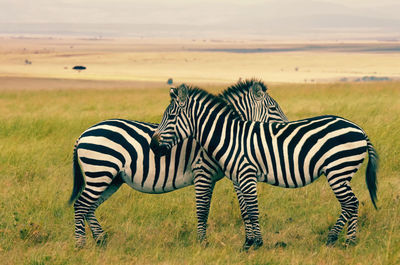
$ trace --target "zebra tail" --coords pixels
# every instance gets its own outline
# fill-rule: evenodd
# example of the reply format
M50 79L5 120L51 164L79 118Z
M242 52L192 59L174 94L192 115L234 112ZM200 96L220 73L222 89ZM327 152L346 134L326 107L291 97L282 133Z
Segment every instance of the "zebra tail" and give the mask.
M73 156L73 168L74 182L73 189L69 202L70 205L75 201L82 191L85 185L84 176L83 176L81 168L78 161L77 152L77 146L75 146Z
M371 199L372 202L376 210L377 208L376 204L377 198L377 176L379 157L374 147L370 141L367 136L366 141L367 139L367 146L369 158L366 170L366 179L367 187L369 191Z

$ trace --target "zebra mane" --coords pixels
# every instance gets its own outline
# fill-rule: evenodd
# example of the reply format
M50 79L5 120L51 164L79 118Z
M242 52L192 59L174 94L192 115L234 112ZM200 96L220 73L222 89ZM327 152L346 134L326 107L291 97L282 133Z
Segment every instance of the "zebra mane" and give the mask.
M187 86L188 92L188 97L195 97L198 99L203 99L210 100L215 104L220 104L224 105L226 109L227 109L231 112L234 117L240 118L240 116L234 107L234 106L230 104L219 95L217 96L210 93L198 87L193 86L185 84Z
M262 87L263 92L267 92L267 87L264 83L264 82L259 79L253 78L250 79L240 80L235 84L229 87L219 94L218 96L223 99L226 100L235 96L240 96L240 94L242 94L247 93L254 84L257 83Z

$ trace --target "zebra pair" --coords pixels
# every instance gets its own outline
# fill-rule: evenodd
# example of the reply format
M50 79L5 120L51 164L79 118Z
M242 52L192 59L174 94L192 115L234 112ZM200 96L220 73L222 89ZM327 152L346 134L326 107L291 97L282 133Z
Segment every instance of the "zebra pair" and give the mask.
M243 195L239 199L240 206L246 208L247 216L243 218L246 236L243 249L246 250L253 246L257 248L263 244L259 223L258 203L256 185L259 181L286 188L302 187L311 183L324 173L341 206L341 213L335 225L328 233L327 245L333 245L344 226L348 221L347 244L355 243L356 235L359 203L350 186L351 179L362 163L367 152L369 157L366 173L366 181L372 202L376 209L378 155L364 131L354 123L338 116L322 116L289 122L272 122L266 123L240 120L231 105L224 104L220 99L202 90L181 85L177 88L170 88L171 101L152 139L152 149L158 152L162 148L170 149L188 137L193 137L204 149L207 154L218 163L225 175L234 183L238 194Z
M172 148L163 157L155 156L150 149L150 140L158 125L156 124L119 119L113 119L100 122L83 132L75 144L73 160L74 180L74 185L70 203L74 202L75 220L75 235L77 246L82 247L85 243L85 220L87 221L96 242L103 245L106 241L106 235L95 216L95 210L125 183L134 189L142 192L156 194L170 192L194 184L196 196L196 208L198 223L198 238L204 241L206 234L206 226L214 184L223 177L223 172L216 162L207 155L196 141L192 138L183 141ZM248 119L262 121L287 121L286 117L275 100L268 95L267 88L261 81L253 79L238 82L219 95L220 101L230 105L235 109L235 113L243 119ZM239 201L244 202L243 196L237 186L234 184ZM242 215L247 218L245 205L241 204Z

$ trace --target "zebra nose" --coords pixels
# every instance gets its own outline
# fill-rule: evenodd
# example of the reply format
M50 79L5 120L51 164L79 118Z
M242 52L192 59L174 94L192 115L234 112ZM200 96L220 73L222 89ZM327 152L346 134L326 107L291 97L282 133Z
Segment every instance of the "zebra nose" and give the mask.
M154 151L152 152L157 153L159 148L160 136L159 134L154 134L152 138L151 137L150 148Z
M169 151L168 147L165 146L160 144L160 135L156 134L152 137L150 144L150 147L154 153L156 157L159 157L167 155L169 152Z

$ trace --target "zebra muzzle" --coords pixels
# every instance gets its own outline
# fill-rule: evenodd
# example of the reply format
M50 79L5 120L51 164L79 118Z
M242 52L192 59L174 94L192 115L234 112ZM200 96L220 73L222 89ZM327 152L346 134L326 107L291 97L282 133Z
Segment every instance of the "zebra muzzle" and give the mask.
M160 144L160 140L161 138L159 134L154 134L152 138L151 137L150 147L154 153L157 157L162 156L164 156L169 153L169 151L167 147L163 145Z

